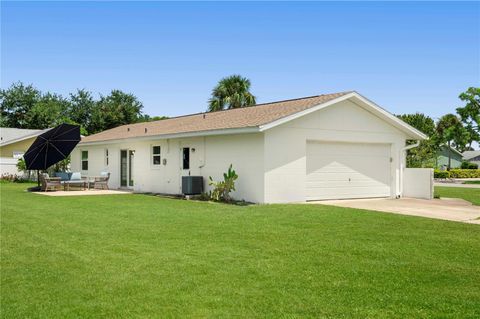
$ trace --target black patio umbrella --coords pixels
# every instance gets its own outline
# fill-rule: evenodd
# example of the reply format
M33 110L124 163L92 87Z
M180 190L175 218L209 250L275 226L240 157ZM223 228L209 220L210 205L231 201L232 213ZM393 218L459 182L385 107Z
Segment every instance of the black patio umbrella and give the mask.
M62 124L38 136L24 155L25 164L28 170L38 170L44 170L56 163L68 157L68 156L80 140L80 128L78 125Z

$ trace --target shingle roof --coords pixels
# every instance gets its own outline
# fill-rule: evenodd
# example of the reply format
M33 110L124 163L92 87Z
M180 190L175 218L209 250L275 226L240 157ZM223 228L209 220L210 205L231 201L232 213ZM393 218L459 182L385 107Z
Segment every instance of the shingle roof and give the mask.
M462 154L465 160L473 159L474 158L478 156L480 156L480 150L476 150L474 151L466 151Z
M283 101L260 104L254 106L214 112L194 114L156 121L124 125L82 138L82 143L97 142L140 137L175 134L208 131L214 130L256 127L267 124L290 115L297 113L317 105L321 104L350 93L350 92L337 93L320 95Z

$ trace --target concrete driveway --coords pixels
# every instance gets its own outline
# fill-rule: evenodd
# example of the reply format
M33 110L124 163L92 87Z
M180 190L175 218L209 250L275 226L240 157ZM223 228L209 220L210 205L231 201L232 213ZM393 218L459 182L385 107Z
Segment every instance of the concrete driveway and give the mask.
M480 224L480 210L480 206L474 206L469 202L459 199L436 199L430 200L406 198L400 199L368 199L346 200L333 200L310 202L316 204L329 205L378 211L407 215L418 216L453 221L469 223Z

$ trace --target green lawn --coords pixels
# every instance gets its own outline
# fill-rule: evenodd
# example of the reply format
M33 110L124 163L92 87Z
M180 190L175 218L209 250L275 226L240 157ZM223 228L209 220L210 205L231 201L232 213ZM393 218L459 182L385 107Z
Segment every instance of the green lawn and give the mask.
M456 198L460 198L468 201L475 205L480 205L480 188L473 188L453 187L435 186L435 197Z
M480 318L480 226L414 217L316 205L285 205L237 206L167 199L144 195L125 195L74 197L49 197L24 192L26 184L1 184L1 317L6 318L69 318L192 317L297 318L301 317L330 318Z
M466 181L462 183L464 184L480 184L480 181L478 180L474 180L476 181Z

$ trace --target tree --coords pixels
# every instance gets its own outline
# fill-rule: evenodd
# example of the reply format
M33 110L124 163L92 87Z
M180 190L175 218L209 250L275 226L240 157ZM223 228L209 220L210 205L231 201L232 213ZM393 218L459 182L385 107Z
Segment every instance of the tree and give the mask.
M161 117L150 117L142 113L143 104L133 95L125 93L119 90L112 90L108 96L101 96L100 101L95 101L91 93L84 89L78 90L67 99L58 94L47 92L43 94L31 85L25 85L21 82L13 83L9 89L0 90L0 103L1 109L0 126L16 128L43 129L55 126L62 123L76 124L81 126L81 135L86 135L98 132L121 125L135 123L141 121L161 119Z
M460 151L462 151L473 150L472 146L473 142L480 142L480 134L470 123L466 123L465 128L468 133L467 143L466 144L464 149Z
M144 114L139 118L138 122L149 122L162 120L170 118L167 116L149 116L148 114Z
M239 75L233 75L221 79L212 91L212 96L209 101L209 105L208 112L251 106L255 104L256 100L255 96L251 94L249 90L251 85L250 80Z
M465 124L465 127L469 133L470 137L468 143L468 148L470 148L473 141L480 142L480 88L470 87L467 91L460 94L459 98L467 103L464 107L460 107L456 109L462 120Z
M428 136L429 139L421 141L418 147L408 150L406 158L407 160L407 167L433 167L435 163L435 160L438 148L438 139L436 135L436 127L433 119L421 113L411 114L397 115L397 117ZM413 144L415 141L408 141L407 144Z
M455 147L459 150L464 149L467 143L469 135L467 130L463 126L461 121L456 115L452 114L448 114L443 116L442 116L437 124L436 130L438 135L439 141L447 144L449 157L448 162L448 168L450 171L451 165L451 147Z
M77 90L77 92L73 94L70 94L70 106L68 111L68 115L71 120L81 126L81 128L87 132L91 129L91 115L97 105L91 93L84 89L80 89L82 90Z
M95 133L122 125L139 122L143 116L141 111L143 107L142 103L133 95L125 93L119 90L112 90L109 96L101 96L92 114L91 124L89 128L89 133Z
M0 90L0 125L4 127L23 128L27 129L30 128L36 128L36 125L29 122L29 114L31 110L41 97L41 92L31 85L25 85L20 82L12 84L9 88Z
M35 103L28 113L27 115L28 123L29 128L42 129L56 126L62 123L68 122L69 120L68 114L69 104L68 100L56 94L47 93L41 96L39 100Z

